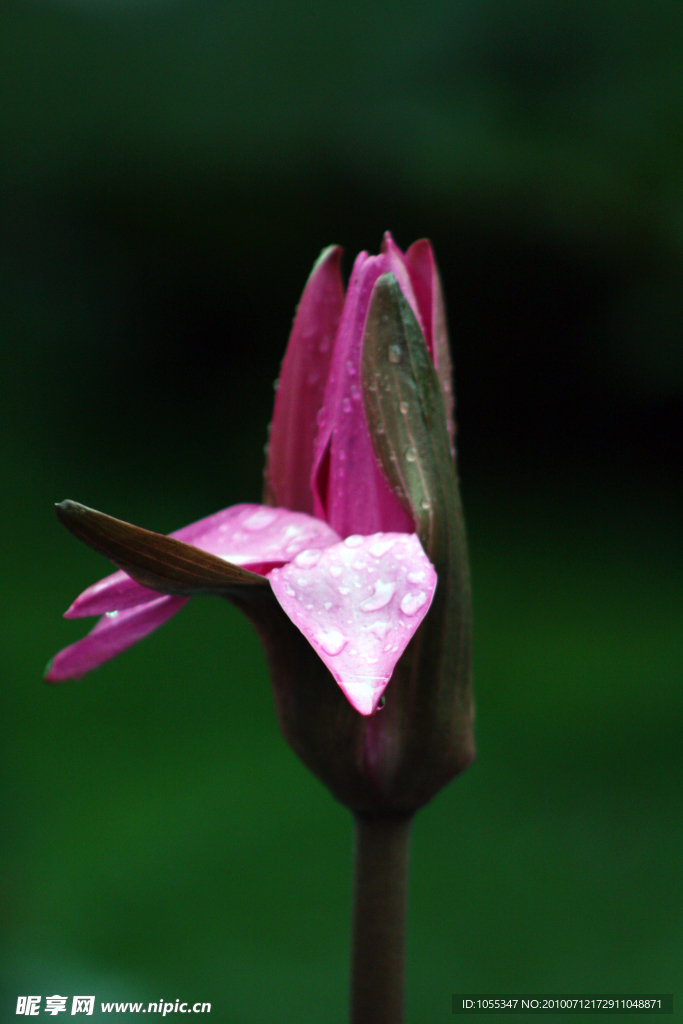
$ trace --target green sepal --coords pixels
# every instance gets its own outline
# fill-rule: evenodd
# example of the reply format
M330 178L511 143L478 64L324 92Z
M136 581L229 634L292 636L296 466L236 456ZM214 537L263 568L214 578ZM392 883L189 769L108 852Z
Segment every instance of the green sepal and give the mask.
M270 588L265 578L176 539L125 522L67 499L56 506L57 517L78 539L105 556L139 583L162 594L178 596L190 596L198 594L225 594L236 588L253 587Z
M418 322L394 275L386 274L377 279L371 299L364 337L361 373L366 416L375 452L382 470L394 492L413 520L423 546L433 564L442 563L450 554L450 535L463 525L452 522L454 509L458 502L455 468L447 429L442 387Z
M392 274L384 274L377 280L371 297L363 344L361 379L366 416L375 454L387 481L412 518L422 544L437 573L438 581L431 609L397 665L386 693L387 705L395 705L395 730L407 744L404 766L395 765L399 776L415 766L421 756L431 765L432 785L440 775L441 784L471 761L474 754L472 730L473 720L471 630L471 591L464 519L443 396L443 380L439 379L415 315ZM426 775L422 782L428 790L432 788Z

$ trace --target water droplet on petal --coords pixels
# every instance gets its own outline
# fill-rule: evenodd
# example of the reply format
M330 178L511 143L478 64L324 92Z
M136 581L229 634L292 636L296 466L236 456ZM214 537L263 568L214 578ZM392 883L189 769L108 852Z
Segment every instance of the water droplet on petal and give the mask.
M422 590L414 594L406 594L400 602L400 608L402 612L408 616L416 614L421 607L423 607L427 600L427 596Z
M338 592L343 596L347 596L350 592L350 588L341 586L343 587L338 587Z
M423 510L429 510L431 506L431 501L427 498L423 498L420 503Z
M298 554L294 560L296 565L305 568L311 568L315 566L321 558L322 554L321 550L307 549Z
M344 413L350 413L352 408L351 400L347 397L345 397L342 402L342 408Z
M392 548L396 542L396 537L392 537L379 540L372 544L369 549L370 554L374 557L378 559L380 558Z
M341 566L336 565L332 565L329 570L330 574L334 577L339 577L342 573L343 570Z
M242 523L243 527L250 531L259 531L271 525L278 517L279 513L273 509L262 508L250 516Z
M119 613L118 610L115 610L111 611L105 612L105 616L112 619L117 617Z
M404 401L401 401L399 406L401 413L405 415L407 414L409 410L409 406L408 402Z
M362 545L364 539L362 535L349 535L344 541L345 546L352 548L358 547Z
M348 641L338 630L330 630L328 631L320 631L315 634L314 638L326 654L333 656L339 655Z
M349 359L346 362L346 369L349 376L355 376L356 370L353 361Z
M353 401L359 401L361 397L361 392L359 387L355 384L351 385L349 390L351 397Z
M422 582L425 576L425 571L416 571L408 574L407 578L410 583L416 584Z
M396 344L389 345L388 354L389 361L394 364L400 363L402 358L402 354L400 346Z
M378 610L389 604L396 590L396 583L377 581L374 585L374 596L367 599L360 604L360 609L365 612L370 612Z
M415 449L411 447L406 449L405 456L406 461L412 463L417 460L417 454Z

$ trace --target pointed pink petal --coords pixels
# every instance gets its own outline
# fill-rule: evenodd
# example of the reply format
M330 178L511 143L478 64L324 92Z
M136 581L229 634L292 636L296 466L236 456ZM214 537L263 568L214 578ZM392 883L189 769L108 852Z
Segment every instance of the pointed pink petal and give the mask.
M427 333L427 325L423 313L423 308L419 302L414 285L414 278L407 258L393 240L391 233L387 231L384 236L382 250L385 257L385 265L383 273L393 273L397 280L403 294L409 303L417 319L421 329L426 339ZM427 344L431 354L430 342L428 339Z
M369 537L353 535L323 551L302 552L291 563L268 574L272 588L284 611L307 638L330 671L353 706L364 716L375 711L400 656L430 607L437 581L436 573L415 534L378 533Z
M174 532L170 536L264 576L274 566L284 564L305 548L324 547L339 540L338 535L323 522L305 514L253 504L240 504L221 511ZM93 585L81 594L64 615L69 618L82 617L136 607L158 599L158 593L137 583L123 571L118 571Z
M452 380L452 365L442 289L439 275L431 244L426 238L413 243L406 253L406 257L418 302L422 311L426 329L425 337L440 380L446 414L447 427L452 446L455 433L454 408L454 394Z
M105 615L87 636L59 652L53 659L45 676L47 682L56 682L80 677L137 642L179 611L189 598L163 596L139 607Z
M412 532L415 526L389 487L377 464L365 416L360 386L362 342L372 289L378 277L385 272L388 256L369 257L361 252L355 263L339 327L319 421L320 426L316 441L312 482L315 515L324 520L342 537L355 533L367 535L380 530Z
M435 265L431 244L428 239L420 239L412 244L407 251L405 257L424 328L425 339L431 355L434 359L433 338L433 312Z
M299 304L281 370L275 401L268 451L266 478L272 505L313 514L313 497L310 484L314 441L317 430L316 415L321 407L338 324L344 302L344 290L339 266L342 249L333 246L324 250L310 275Z
M67 618L74 618L97 615L116 610L120 611L132 607L136 607L155 600L160 596L157 592L141 585L135 581L121 569L92 585L79 595L63 616Z

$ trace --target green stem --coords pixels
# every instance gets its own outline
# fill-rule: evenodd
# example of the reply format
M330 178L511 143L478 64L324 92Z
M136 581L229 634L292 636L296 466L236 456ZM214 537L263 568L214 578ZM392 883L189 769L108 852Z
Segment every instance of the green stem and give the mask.
M385 818L357 816L355 822L354 911L353 916L351 996L351 1024L402 1024L404 1017L404 968L409 848L412 817Z

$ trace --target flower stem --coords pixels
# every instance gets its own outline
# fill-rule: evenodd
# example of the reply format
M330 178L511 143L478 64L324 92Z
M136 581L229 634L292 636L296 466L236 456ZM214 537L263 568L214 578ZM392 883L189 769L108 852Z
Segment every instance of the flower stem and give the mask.
M412 817L384 818L355 815L354 905L352 943L351 1024L402 1024L404 1017L404 969L409 848Z

